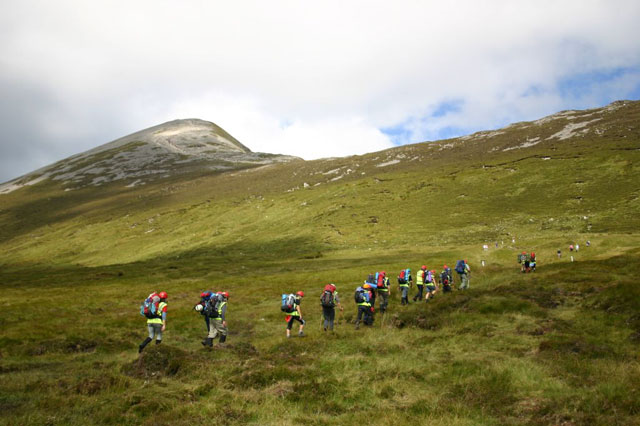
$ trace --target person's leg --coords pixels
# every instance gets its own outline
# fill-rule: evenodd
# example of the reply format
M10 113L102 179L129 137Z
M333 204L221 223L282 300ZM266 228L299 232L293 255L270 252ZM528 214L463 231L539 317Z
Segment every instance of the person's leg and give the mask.
M156 343L157 344L159 344L162 340L163 336L162 331L162 324L153 324L155 333Z
M331 330L332 332L334 328L335 314L335 308L331 308L329 314L328 323L330 332Z
M291 316L287 324L286 335L289 339L290 335L291 329L292 328L295 317L293 316Z
M139 346L139 353L141 353L147 344L151 342L153 340L155 332L153 326L152 328L152 324L147 324L148 330L149 335L145 339Z
M225 343L228 332L227 327L223 326L222 320L216 320L214 321L214 325L220 337L219 343Z
M357 317L355 325L355 328L358 329L359 327L360 322L364 313L363 306L358 306L358 310Z
M302 319L298 317L296 317L296 319L299 323L300 322L299 330L298 334L300 335L298 336L304 336L303 330L305 323L306 322Z

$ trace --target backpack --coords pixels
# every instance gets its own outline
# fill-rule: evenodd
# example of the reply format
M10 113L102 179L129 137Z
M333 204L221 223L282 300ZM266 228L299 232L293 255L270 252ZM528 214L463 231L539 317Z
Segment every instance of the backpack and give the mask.
M382 274L378 273L376 273L376 284L377 288L385 287L384 286L384 277Z
M365 282L372 285L375 285L377 281L377 273L375 274L369 274L368 277Z
M145 317L149 319L161 318L161 314L158 313L159 298L156 293L152 293L143 301L140 307L140 314Z
M464 260L459 260L456 262L455 271L460 274L464 274L465 272L465 264Z
M355 303L360 304L360 303L364 303L366 300L365 295L365 291L362 287L358 287L355 292L354 297Z
M220 294L213 294L206 302L205 306L203 310L204 314L205 315L211 318L217 318L219 314L218 315L218 311L220 304L224 301L224 297Z
M334 296L332 292L327 290L325 290L322 295L320 300L323 307L329 308L333 308L335 305Z
M407 282L407 278L406 280L407 274L406 275L407 270L403 268L398 276L398 283L401 284L406 284Z
M295 301L296 299L294 294L282 294L281 309L283 312L287 313L291 313L295 311Z
M443 270L440 276L440 279L443 285L447 285L449 282L449 277L446 270Z

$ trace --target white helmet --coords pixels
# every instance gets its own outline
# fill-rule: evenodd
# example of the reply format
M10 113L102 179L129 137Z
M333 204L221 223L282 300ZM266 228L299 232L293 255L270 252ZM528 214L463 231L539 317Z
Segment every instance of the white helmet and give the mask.
M195 310L199 312L201 312L203 310L203 306L202 304L198 304L195 306Z

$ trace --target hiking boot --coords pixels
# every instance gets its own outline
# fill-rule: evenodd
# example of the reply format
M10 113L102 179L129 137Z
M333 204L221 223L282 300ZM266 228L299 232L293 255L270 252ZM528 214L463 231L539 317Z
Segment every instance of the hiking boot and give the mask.
M141 353L146 345L152 340L151 338L147 337L139 346L139 351L137 352Z
M225 342L226 340L227 335L221 335L220 340L219 338L219 343L221 343L221 344Z
M299 338L300 337L304 337L305 335L302 331L298 333Z
M157 345L161 344L162 340L156 340L155 344Z

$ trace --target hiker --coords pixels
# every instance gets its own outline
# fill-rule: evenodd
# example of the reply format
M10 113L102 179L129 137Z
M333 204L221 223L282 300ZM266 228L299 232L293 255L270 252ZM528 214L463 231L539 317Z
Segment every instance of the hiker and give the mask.
M381 298L380 307L380 311L383 316L386 311L388 304L390 292L390 281L388 277L387 277L385 272L381 285L378 286L377 291L378 294Z
M444 294L445 293L453 291L451 285L453 282L451 274L451 269L445 264L444 266L443 264L443 269L440 275L440 282L442 286Z
M459 290L464 290L469 288L469 280L470 268L466 260L458 260L455 267L455 271L459 274L461 281L459 288Z
M210 329L210 317L206 314L205 309L206 304L214 293L211 291L204 291L206 292L201 292L200 296L201 298L199 302L194 306L194 310L200 313L200 314L204 319L208 333Z
M530 256L525 252L523 252L523 262L521 271L524 273L526 273L530 271Z
M162 334L166 328L167 305L166 301L168 297L167 293L163 291L157 293L155 292L149 295L149 296L145 302L146 305L149 300L149 307L153 306L154 313L147 313L143 314L147 317L147 326L149 335L139 346L139 353L141 353L147 344L151 342L155 337L156 341L156 346L162 342Z
M576 244L575 247L575 251L578 252L579 250L579 246L580 248L579 244Z
M357 318L355 324L355 329L359 329L359 325L362 319L365 325L370 326L373 324L373 317L372 313L373 309L370 303L371 291L372 287L366 282L362 287L358 287L355 293L354 298L358 308Z
M401 296L401 305L408 305L409 303L408 299L409 289L413 282L412 279L411 272L409 268L401 270L398 276L398 283L399 289Z
M326 333L327 329L333 331L334 327L335 313L335 307L337 306L342 313L343 309L340 303L336 285L332 283L325 286L324 291L320 299L323 310L323 317L324 321L323 325L323 329Z
M590 240L587 240L586 242L586 246L589 247L590 247L590 244L591 246Z
M573 244L572 244L568 246L570 247L569 248L570 252L573 252L574 248Z
M426 291L425 302L428 302L430 298L434 298L433 297L437 291L436 281L435 274L435 270L430 270L432 271L427 271L425 282Z
M414 302L422 299L424 286L426 275L426 266L424 265L423 264L419 271L418 269L416 280L416 283L418 292L413 299Z
M305 335L303 331L304 326L306 323L303 318L300 306L301 300L304 296L304 291L298 291L295 295L293 302L293 311L289 312L286 318L287 324L286 334L287 338L291 338L290 334L294 321L300 322L298 334L301 338Z
M207 338L202 342L203 346L213 347L212 341L219 335L219 343L225 343L228 332L226 318L227 304L229 297L229 293L225 291L226 292L220 292L209 299L208 304L207 315L213 319Z
M557 251L557 257L560 259L562 255L562 253L560 249L558 250Z

